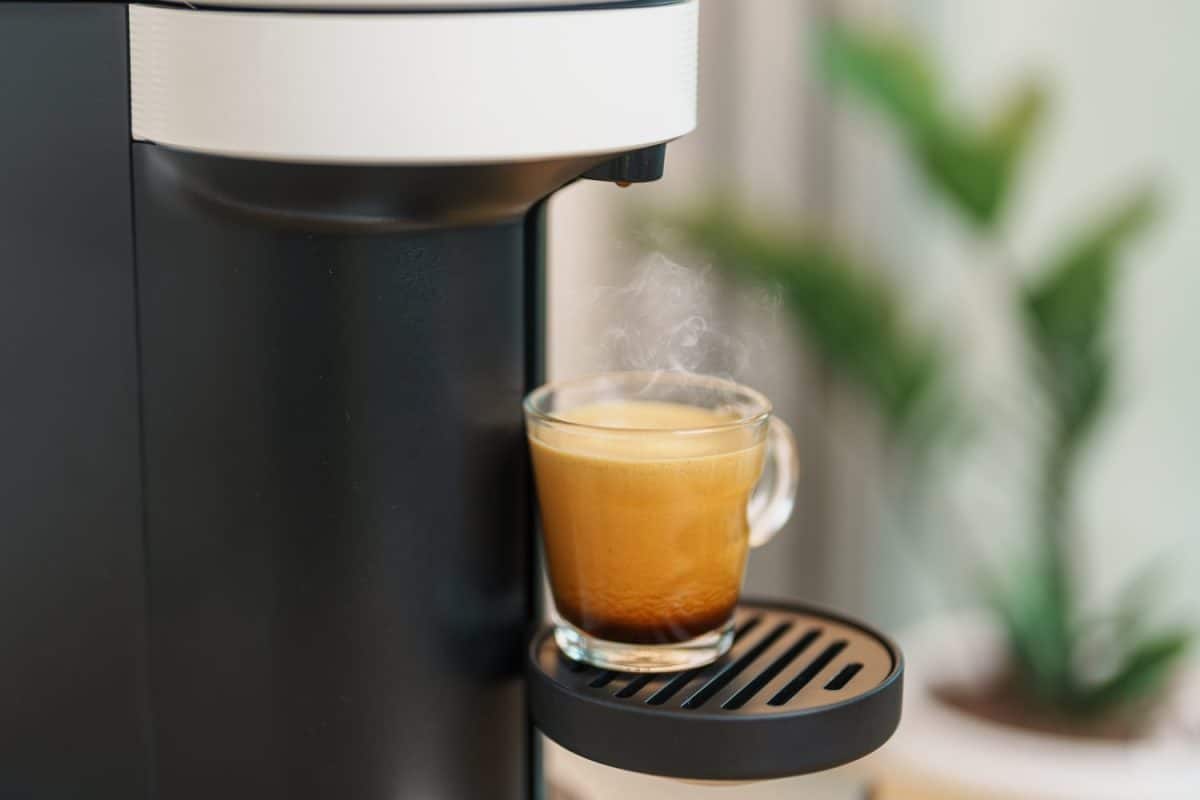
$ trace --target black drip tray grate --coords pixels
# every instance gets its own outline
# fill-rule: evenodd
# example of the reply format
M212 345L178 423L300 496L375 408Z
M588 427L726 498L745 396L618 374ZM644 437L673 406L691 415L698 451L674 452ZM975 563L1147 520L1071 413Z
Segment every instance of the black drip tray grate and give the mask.
M705 668L670 674L631 674L602 670L567 659L556 647L548 628L531 643L529 670L530 701L535 723L551 739L586 758L628 770L689 779L728 780L764 779L820 771L860 758L885 743L899 723L902 670L901 653L889 640L859 623L818 609L753 601L738 608L734 646L721 660Z

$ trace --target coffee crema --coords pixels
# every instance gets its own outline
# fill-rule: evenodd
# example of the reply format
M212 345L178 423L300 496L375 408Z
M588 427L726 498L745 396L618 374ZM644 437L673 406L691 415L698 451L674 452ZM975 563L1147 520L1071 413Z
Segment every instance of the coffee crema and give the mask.
M747 503L764 465L764 443L754 427L733 425L739 420L731 414L676 403L630 401L583 406L556 416L569 424L541 424L530 431L531 449L542 516L549 579L557 610L564 619L592 636L612 641L640 644L679 643L720 628L733 617L748 549Z

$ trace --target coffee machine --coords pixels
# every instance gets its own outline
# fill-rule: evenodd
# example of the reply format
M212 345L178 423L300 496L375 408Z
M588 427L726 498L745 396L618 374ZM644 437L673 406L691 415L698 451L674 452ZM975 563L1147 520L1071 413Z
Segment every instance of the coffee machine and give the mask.
M528 798L542 795L536 728L584 756L625 768L694 779L751 779L818 770L869 753L897 724L902 658L889 640L848 619L779 604L749 604L739 612L738 644L720 663L687 674L639 677L601 672L563 659L538 629L533 515L519 399L543 377L545 201L580 177L630 184L661 176L667 143L695 126L697 0L197 0L193 2L12 2L0 5L0 249L0 373L4 378L0 420L0 796L27 798Z

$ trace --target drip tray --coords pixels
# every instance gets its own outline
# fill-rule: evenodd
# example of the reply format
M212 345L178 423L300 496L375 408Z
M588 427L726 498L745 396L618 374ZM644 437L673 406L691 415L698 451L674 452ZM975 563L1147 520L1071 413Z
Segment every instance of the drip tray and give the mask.
M534 723L549 737L582 757L627 770L695 780L756 780L804 774L831 768L867 755L890 738L900 719L903 664L900 650L884 636L855 621L815 608L753 600L738 607L735 640L730 652L710 666L683 672L649 675L608 671L570 660L559 652L547 627L531 643L528 668L530 702Z

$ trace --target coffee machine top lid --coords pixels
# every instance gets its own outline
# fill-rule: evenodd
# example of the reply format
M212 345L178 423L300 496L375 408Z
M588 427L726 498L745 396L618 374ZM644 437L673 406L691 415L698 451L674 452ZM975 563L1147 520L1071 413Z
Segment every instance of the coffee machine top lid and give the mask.
M309 0L254 0L252 10L250 0L220 0L218 9L195 2L172 6L132 4L129 11L132 138L195 152L260 160L346 164L480 164L623 152L674 139L693 129L696 120L697 0L598 1L533 0L439 0L324 2ZM356 13L351 9L371 6L376 13Z
M651 6L675 4L683 0L160 0L164 4L182 5L194 8L233 8L287 10L387 10L432 12L441 11L486 11L490 12L581 9L585 8Z

